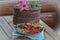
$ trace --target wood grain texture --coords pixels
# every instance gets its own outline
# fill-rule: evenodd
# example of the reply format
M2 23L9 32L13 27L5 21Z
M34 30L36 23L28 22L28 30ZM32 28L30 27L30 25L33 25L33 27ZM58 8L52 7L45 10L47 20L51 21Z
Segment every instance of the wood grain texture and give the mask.
M3 16L3 17L6 21L11 27L13 30L14 26L13 21L13 16Z
M10 35L12 31L12 29L9 25L2 16L1 18L0 16L0 24L3 29L6 33L8 37L11 37L11 35Z
M11 40L10 36L11 37L12 29L11 26L15 26L12 23L13 16L2 16L2 17L0 16L0 40ZM49 26L45 24L43 21L40 20L40 24L43 25L45 27L45 32L44 35L45 35L45 40L60 40L60 35L58 35L57 33L55 33L55 31L52 30ZM14 37L12 36L12 39L14 39ZM10 26L10 25L12 25ZM7 36L7 35L9 35ZM8 23L9 23L9 24ZM9 36L9 37L8 37Z
M44 21L45 23L51 27L54 27L56 24L58 20L57 21L58 17L57 15L59 15L55 12L50 12L48 13L40 13L40 19Z
M9 39L2 29L0 25L0 40L9 40Z
M45 26L45 34L46 32L45 37L47 34L50 35L51 38L54 38L51 40L55 39L53 40L60 40L60 35L59 35L54 31L47 25L42 21L40 19L40 24L44 26ZM47 37L48 39L48 36ZM49 40L50 40L50 39L49 38Z

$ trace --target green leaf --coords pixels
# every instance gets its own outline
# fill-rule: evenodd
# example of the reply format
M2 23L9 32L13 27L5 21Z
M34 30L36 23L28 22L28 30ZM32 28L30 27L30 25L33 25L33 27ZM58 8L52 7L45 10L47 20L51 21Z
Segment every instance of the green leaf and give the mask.
M41 26L40 29L43 30L44 26Z
M30 30L25 30L26 33L30 32L28 31Z
M31 6L33 6L37 7L41 6L41 4L37 2L33 1L31 4Z

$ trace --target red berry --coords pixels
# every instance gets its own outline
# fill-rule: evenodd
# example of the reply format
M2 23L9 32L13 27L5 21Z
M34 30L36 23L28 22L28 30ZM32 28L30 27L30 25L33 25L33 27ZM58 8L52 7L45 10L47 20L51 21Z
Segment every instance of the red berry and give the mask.
M27 26L31 26L31 24L29 23L24 24Z
M34 31L34 34L36 34L36 30L32 30Z
M36 25L32 24L30 25L34 27Z
M23 29L26 30L28 29L24 27Z
M35 24L30 24L35 28L39 28L39 25Z
M23 26L27 28L29 26L24 25Z
M31 34L34 34L34 31L32 30L31 29L29 33Z
M35 29L36 33L38 33L42 30L36 29L36 31Z
M36 23L35 27L38 28L41 26L37 24Z

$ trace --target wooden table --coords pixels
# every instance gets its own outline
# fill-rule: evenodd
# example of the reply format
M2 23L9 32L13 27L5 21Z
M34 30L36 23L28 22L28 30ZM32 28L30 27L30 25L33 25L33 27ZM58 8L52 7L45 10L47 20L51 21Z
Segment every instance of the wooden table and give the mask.
M13 22L12 19L13 21L13 16L0 16L0 40L11 40L11 35L14 25L13 26ZM60 36L57 34L48 26L42 21L40 19L40 24L44 26L45 26L45 40L60 40Z

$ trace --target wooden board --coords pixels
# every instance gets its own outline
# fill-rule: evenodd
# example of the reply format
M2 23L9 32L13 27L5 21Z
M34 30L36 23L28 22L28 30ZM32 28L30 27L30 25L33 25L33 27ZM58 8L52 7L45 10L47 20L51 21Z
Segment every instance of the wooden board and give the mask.
M11 27L13 29L14 28L13 25L14 27L13 22L13 16L3 16L3 17L6 21Z
M0 23L1 27L5 32L8 37L11 37L12 28L11 27L6 21L3 17L0 16Z
M52 37L52 40L60 40L60 35L59 35L54 31L47 25L42 21L40 19L40 24L44 26L45 28L45 37L48 37L44 39L47 40L51 40ZM50 36L47 36L48 35ZM49 39L49 37L50 37L50 38Z
M14 26L12 22L14 21L12 21L13 17L14 16L0 16L0 40L11 40L11 37L10 39L12 31ZM54 31L42 21L40 19L40 24L44 26L45 27L45 31L44 36L45 34L45 40L60 40L60 36L56 33L54 32L56 31ZM12 37L12 39L13 39L13 38Z
M2 28L1 29L1 24L0 26L0 40L9 40L8 36L6 34Z

